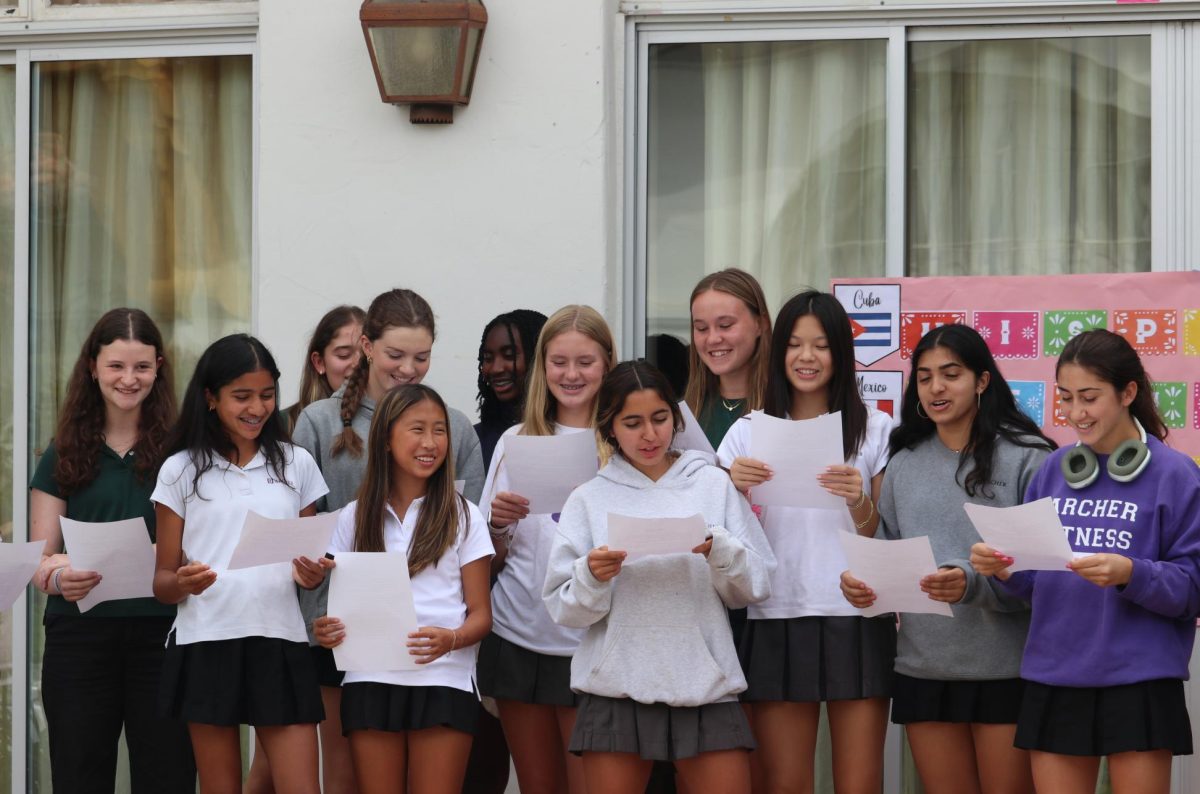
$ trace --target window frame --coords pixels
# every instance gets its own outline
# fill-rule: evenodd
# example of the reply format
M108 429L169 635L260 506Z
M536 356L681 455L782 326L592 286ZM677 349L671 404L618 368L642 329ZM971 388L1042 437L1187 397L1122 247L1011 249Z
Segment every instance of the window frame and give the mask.
M168 27L159 22L103 25L92 22L49 28L30 23L25 32L11 37L0 20L0 63L16 65L16 163L31 162L33 69L36 64L74 60L112 60L133 58L244 55L251 57L251 184L250 329L255 332L258 326L259 245L260 89L257 12L218 19L173 20ZM13 296L12 315L13 351L12 394L13 416L12 480L13 492L13 541L28 540L29 518L28 483L31 473L28 457L30 409L30 330L31 240L31 168L18 166L14 175ZM31 600L26 592L12 607L12 759L11 792L28 792L31 781L31 748L28 724L30 718L29 633L40 617L30 614ZM241 7L258 4L238 3Z
M121 19L138 20L223 15L239 15L252 12L257 13L259 4L258 0L244 0L237 2L226 0L200 0L196 2L164 3L147 0L128 5L86 5L82 6L56 5L50 0L19 0L16 8L0 17L0 25L5 20L30 21L88 21Z

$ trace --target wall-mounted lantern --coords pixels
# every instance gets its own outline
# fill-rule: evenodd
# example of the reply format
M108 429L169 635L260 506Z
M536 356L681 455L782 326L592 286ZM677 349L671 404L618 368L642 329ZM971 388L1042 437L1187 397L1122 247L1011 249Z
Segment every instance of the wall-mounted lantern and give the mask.
M360 19L382 100L387 103L411 105L410 118L411 123L453 123L453 106L468 105L487 18L486 10L481 0L364 0L360 9Z

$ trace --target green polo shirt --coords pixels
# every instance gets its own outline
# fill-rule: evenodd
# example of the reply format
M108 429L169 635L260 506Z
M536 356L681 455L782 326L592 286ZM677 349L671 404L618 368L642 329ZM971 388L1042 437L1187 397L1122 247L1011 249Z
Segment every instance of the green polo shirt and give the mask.
M74 520L94 523L115 521L143 517L153 543L155 536L155 512L150 497L155 485L154 477L140 482L134 468L134 455L132 451L122 458L106 445L102 447L97 478L85 487L64 498L54 478L54 471L58 457L54 447L50 444L38 463L30 487L66 502L66 516ZM82 614L75 603L66 601L60 594L47 597L47 614L78 615L89 617L124 617L175 616L175 606L163 604L152 598L125 599L101 603Z

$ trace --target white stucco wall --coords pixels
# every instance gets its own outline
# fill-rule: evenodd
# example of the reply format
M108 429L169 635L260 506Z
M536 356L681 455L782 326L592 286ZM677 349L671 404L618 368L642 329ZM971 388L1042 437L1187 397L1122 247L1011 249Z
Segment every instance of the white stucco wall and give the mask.
M492 0L472 102L447 126L412 126L407 107L385 105L379 98L357 14L359 3L322 0L263 0L260 26L257 329L283 368L284 405L293 401L307 337L324 310L341 301L366 306L374 295L393 286L412 287L428 299L437 314L439 332L428 381L452 404L474 417L475 358L482 327L493 315L518 306L548 313L566 302L591 302L616 325L616 208L609 197L614 162L608 153L620 130L610 126L615 2L581 4L554 0Z

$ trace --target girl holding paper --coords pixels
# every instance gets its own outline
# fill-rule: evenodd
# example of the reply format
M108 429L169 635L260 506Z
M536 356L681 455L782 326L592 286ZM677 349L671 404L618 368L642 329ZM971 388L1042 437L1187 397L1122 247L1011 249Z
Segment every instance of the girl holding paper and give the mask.
M489 530L497 552L492 566L499 569L492 593L493 631L480 646L479 691L495 699L523 794L582 794L582 765L565 751L575 720L576 696L570 688L570 662L583 632L555 624L546 609L541 596L558 515L530 514L526 498L510 491L505 455L505 439L514 434L546 436L573 433L594 433L597 395L602 379L615 363L613 337L603 318L592 307L572 305L555 312L544 325L536 346L522 424L509 429L496 445L484 492L490 499ZM549 752L549 748L562 747L563 753Z
M1033 775L1038 790L1070 793L1094 790L1100 758L1106 755L1114 792L1168 792L1172 756L1193 752L1184 688L1200 604L1200 470L1190 458L1162 443L1167 433L1141 360L1125 338L1104 329L1076 335L1065 347L1055 368L1060 407L1080 441L1051 455L1032 480L1026 499L1052 498L1077 558L1063 571L1007 571L1013 561L980 542L972 548L971 563L980 574L995 577L1003 591L1031 602L1032 619L1020 669L1026 684L1017 724L1015 744L1031 751Z
M47 595L41 693L49 730L52 783L56 791L111 792L116 786L117 744L123 729L129 751L130 783L134 791L194 792L195 767L184 723L156 713L163 645L176 610L151 598L102 602L81 615L76 603L98 584L104 571L76 571L63 547L60 517L89 522L107 522L142 517L153 541L156 521L150 497L176 408L163 338L153 321L140 309L118 308L105 313L89 333L72 370L53 440L39 461L30 486L31 539L46 541L45 557L33 583Z
M312 403L302 411L293 431L293 442L311 453L330 489L319 507L323 511L337 511L355 498L368 465L363 448L377 403L389 389L400 385L421 383L430 367L436 331L434 314L426 299L410 289L393 289L374 297L368 309L358 341L362 354L340 388L329 398ZM327 717L320 730L325 794L354 794L356 787L349 748L339 724L341 672L336 669L329 650L317 646L310 634ZM453 449L456 477L464 482L463 493L469 501L479 502L484 476L480 446L467 416L449 407L448 413L456 442ZM326 611L326 594L323 589L301 595L301 606L307 624ZM258 762L250 775L257 781L267 776Z
M552 546L544 590L545 605L558 623L587 631L571 663L571 688L583 695L568 749L582 755L588 791L642 794L654 761L673 762L689 793L750 794L749 752L755 742L736 695L746 687L725 612L767 598L774 559L758 521L721 469L709 464L702 452L671 452L672 436L682 428L682 415L665 375L644 361L621 362L605 379L599 397L598 429L613 454L597 477L575 490L567 501ZM709 536L689 552L657 554L626 561L626 552L608 544L612 511L638 518L701 516Z
M341 511L329 552L393 552L402 565L407 560L416 615L421 628L409 636L408 646L420 669L346 673L342 691L341 724L349 739L359 790L365 794L411 791L415 794L457 794L461 788L479 707L474 691L475 646L490 631L489 570L493 551L480 510L456 492L453 459L449 457L453 435L445 404L434 390L414 383L387 391L378 404L369 432L367 469L358 497ZM313 631L323 647L333 649L347 637L346 627L335 615L317 618Z
M154 593L162 603L179 605L163 668L162 705L167 714L187 722L204 791L239 791L241 783L239 724L253 724L266 755L277 760L271 767L275 791L314 794L319 793L316 727L324 712L293 582L309 589L322 583L328 562L298 558L291 564L226 571L249 510L276 519L315 515L316 501L328 491L310 454L287 442L286 423L276 404L278 371L271 353L254 337L238 333L213 342L196 364L154 493L158 540Z
M976 574L969 563L970 548L980 538L962 507L964 502L999 507L1021 504L1028 483L1055 446L1020 409L981 335L966 325L945 325L928 332L915 347L899 425L891 434L891 454L879 500L880 534L889 539L929 536L939 568L921 579L921 588L933 599L952 604L954 620L939 615L906 613L900 618L891 721L904 726L926 794L969 794L981 792L1033 792L1028 754L1012 746L1023 685L1019 677L1020 656L1030 621L1027 606ZM846 600L860 609L876 600L868 585L846 570L840 580Z
M766 790L787 789L800 781L801 790L811 790L821 702L827 703L832 742L834 782L840 792L877 792L882 784L883 751L895 645L894 620L889 617L865 618L840 595L838 576L847 566L837 535L846 531L872 536L878 522L876 503L887 459L890 416L866 407L857 389L851 326L841 303L831 294L807 291L791 298L777 314L772 342L764 413L781 419L802 420L840 411L846 464L831 466L818 480L826 490L845 500L845 510L777 506L763 507L763 526L779 564L773 576L771 598L751 606L739 653L749 686L741 698L752 705L751 716ZM766 464L751 457L751 415L734 423L717 452L721 464L729 469L733 484L753 501L753 488L773 476Z

